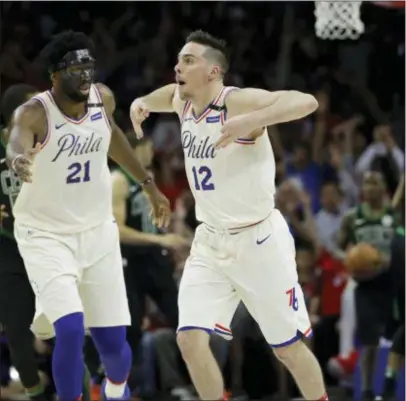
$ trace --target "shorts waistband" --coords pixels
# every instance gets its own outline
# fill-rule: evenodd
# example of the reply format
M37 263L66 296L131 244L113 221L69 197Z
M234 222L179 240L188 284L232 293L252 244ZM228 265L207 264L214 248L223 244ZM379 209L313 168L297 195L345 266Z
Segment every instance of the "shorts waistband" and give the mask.
M213 233L222 234L235 235L240 233L263 222L264 221L270 216L272 212L271 212L264 218L256 222L242 226L233 228L228 228L222 229L214 227L211 226L203 222L204 225L207 230Z

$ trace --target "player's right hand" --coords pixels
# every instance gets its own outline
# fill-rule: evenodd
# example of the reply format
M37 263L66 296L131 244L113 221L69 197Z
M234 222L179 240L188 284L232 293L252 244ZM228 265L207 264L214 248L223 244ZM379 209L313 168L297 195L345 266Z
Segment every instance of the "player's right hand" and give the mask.
M36 156L41 150L41 144L37 143L34 148L31 149L26 152L15 157L11 164L12 169L13 169L21 180L25 182L32 183L32 172L31 170Z
M162 247L171 249L178 250L184 249L190 246L190 242L188 240L177 234L165 234L161 236L160 237L160 244Z
M168 227L171 219L171 214L172 214L169 200L161 193L154 183L144 186L144 191L149 201L151 208L151 214L153 223L158 227L162 229Z
M138 139L142 138L143 136L143 131L141 125L146 118L148 118L148 117L150 113L148 108L144 102L140 99L135 99L131 105L130 110L130 116L134 130Z

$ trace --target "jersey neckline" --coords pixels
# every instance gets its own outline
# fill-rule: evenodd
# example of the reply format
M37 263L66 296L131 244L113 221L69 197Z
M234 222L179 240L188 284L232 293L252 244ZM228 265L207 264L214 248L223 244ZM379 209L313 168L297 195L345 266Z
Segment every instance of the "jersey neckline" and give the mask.
M62 111L55 101L55 100L51 91L52 90L49 90L45 92L48 96L50 100L62 116L69 122L75 124L80 124L85 121L88 117L90 113L90 109L88 106L86 113L79 119L75 119L68 116ZM92 85L90 90L89 95L90 96L93 85Z
M208 103L204 110L203 111L198 117L196 116L192 105L191 106L191 115L195 123L197 123L203 120L212 110L209 106L215 105L219 102L222 96L224 91L227 88L224 85L218 95L214 98L212 102Z

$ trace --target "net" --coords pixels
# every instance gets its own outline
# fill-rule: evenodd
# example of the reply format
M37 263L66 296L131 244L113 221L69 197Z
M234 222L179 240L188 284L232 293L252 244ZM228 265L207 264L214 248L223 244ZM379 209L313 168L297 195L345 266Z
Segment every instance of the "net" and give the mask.
M356 40L364 31L364 25L361 19L360 10L362 2L360 1L315 1L315 11L316 21L315 26L316 34L320 39L339 40L349 39Z

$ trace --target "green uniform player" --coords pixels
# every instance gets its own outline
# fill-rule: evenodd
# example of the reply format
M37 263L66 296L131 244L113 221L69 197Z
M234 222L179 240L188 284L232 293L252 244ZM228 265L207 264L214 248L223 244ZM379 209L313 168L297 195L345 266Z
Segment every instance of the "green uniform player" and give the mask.
M388 324L392 317L393 295L393 274L390 263L392 241L399 223L396 213L386 201L386 187L382 173L370 171L366 173L363 180L362 191L363 202L357 207L349 211L343 219L339 237L339 245L344 250L353 245L360 243L368 243L380 251L383 262L369 278L358 282L355 292L355 301L357 337L363 348L361 355L361 368L364 399L373 399L372 388L372 383L376 357L380 338L392 334L387 332Z

